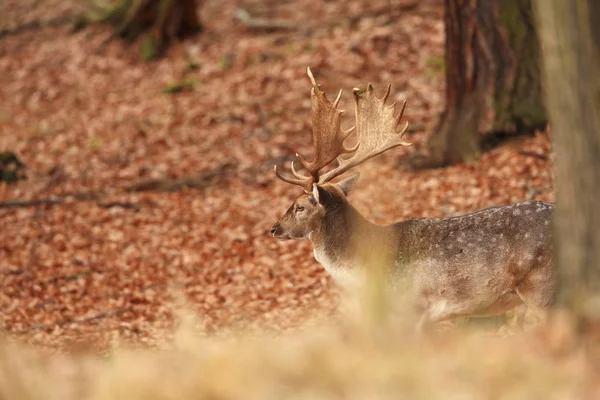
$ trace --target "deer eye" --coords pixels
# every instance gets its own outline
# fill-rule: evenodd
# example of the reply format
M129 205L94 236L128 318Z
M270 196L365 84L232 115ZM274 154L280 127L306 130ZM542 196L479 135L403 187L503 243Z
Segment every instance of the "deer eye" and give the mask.
M305 210L305 207L303 206L298 205L296 208L296 211L301 211Z

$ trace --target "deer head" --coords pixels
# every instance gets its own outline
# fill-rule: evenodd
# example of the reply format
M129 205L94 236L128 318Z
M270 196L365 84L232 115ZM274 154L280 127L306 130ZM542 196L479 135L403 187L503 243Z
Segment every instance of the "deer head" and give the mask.
M305 193L298 197L292 205L288 209L281 220L274 225L271 231L272 235L282 240L308 238L310 233L319 230L326 213L332 215L344 212L347 202L346 197L355 184L360 174L357 173L337 183L320 185L313 184L313 189L311 193Z
M312 104L313 160L309 162L296 152L297 158L309 175L303 175L297 171L292 160L291 166L292 177L283 176L274 166L276 176L285 182L303 187L304 192L289 208L282 219L274 225L271 231L272 236L282 239L293 239L308 238L311 232L318 230L325 220L337 220L324 216L344 211L348 203L346 197L358 179L358 173L335 184L330 182L335 178L373 157L397 146L408 146L412 143L405 142L402 137L408 128L408 122L398 134L396 130L405 109L406 101L402 105L398 115L395 115L395 103L389 106L384 105L392 89L390 84L383 98L379 99L373 94L373 87L369 84L366 90L354 89L356 126L344 131L340 128L341 116L345 112L336 108L342 96L342 90L333 102L329 100L317 84L309 67L307 72L312 84L311 95ZM345 147L344 142L355 129L357 136L357 144L352 148ZM321 175L322 170L336 160L338 166Z

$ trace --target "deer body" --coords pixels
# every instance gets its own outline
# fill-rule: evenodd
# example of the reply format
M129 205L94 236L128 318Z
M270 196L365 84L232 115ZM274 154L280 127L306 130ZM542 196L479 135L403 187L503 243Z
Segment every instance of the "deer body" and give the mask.
M535 309L547 309L555 300L556 276L552 254L551 219L554 205L542 202L525 202L509 206L496 207L461 216L446 218L419 218L384 226L373 224L363 217L346 199L358 178L357 174L333 184L330 180L374 156L399 145L407 146L394 131L403 111L395 118L392 107L384 106L389 90L382 100L373 95L371 86L364 92L355 89L358 144L352 149L345 149L342 142L352 130L342 132L339 128L340 111L335 108L339 99L332 103L321 92L309 71L313 87L313 142L315 146L315 159L310 163L297 156L311 176L302 176L291 166L295 178L284 177L275 169L277 176L286 182L303 186L305 193L298 198L271 231L272 236L282 239L310 238L316 258L341 286L352 286L368 276L370 268L382 268L387 282L393 288L408 290L411 298L421 315L418 328L422 329L425 324L467 316L489 316L503 313L523 303ZM339 166L321 177L319 170L336 158ZM353 155L344 158L345 152Z
M542 202L526 202L508 206L496 207L461 216L446 218L422 218L409 220L386 226L378 226L365 219L338 191L329 192L330 202L315 204L317 211L321 211L308 235L313 247L315 257L340 286L351 288L370 273L366 269L383 265L387 282L391 287L410 291L412 301L422 316L421 325L465 316L478 317L498 315L522 304L535 309L547 309L554 301L556 290L556 278L552 255L551 219L554 205ZM274 235L287 231L288 224L295 224L292 209L275 228ZM320 187L322 198L327 189Z
M463 316L489 316L503 313L522 303L537 309L549 307L554 300L556 284L552 256L551 233L550 223L553 206L542 202L527 202L508 206L491 208L467 215L452 218L412 220L396 226L413 237L411 248L403 244L399 254L401 260L396 266L402 275L402 264L408 265L408 274L421 304L427 314L427 319L434 321Z

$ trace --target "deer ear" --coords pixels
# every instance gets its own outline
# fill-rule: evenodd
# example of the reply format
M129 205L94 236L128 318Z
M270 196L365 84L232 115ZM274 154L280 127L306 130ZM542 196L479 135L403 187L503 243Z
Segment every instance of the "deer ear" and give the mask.
M324 205L331 204L331 203L334 198L332 194L323 188L316 184L313 184L313 190L311 194L312 196L318 204Z
M319 191L318 187L316 183L314 183L312 192L308 195L310 201L316 204L320 203L319 202Z
M345 195L347 196L351 190L352 190L361 174L357 173L337 183Z

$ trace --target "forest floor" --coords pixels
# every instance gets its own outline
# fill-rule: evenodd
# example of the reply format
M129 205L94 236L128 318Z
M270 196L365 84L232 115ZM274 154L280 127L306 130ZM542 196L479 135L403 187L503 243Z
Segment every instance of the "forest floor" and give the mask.
M352 125L351 88L371 83L380 95L392 83L391 101L409 100L404 119L414 127L406 136L413 146L395 149L359 168L361 179L349 199L370 220L383 224L414 217L459 215L486 207L530 199L554 201L554 190L550 136L546 131L523 136L486 151L478 161L441 169L411 171L405 160L432 134L444 105L443 16L442 2L413 0L324 2L298 1L206 1L201 14L205 29L200 35L172 46L162 60L150 63L141 62L139 42L129 45L111 37L110 27L92 26L73 34L65 23L31 24L74 13L74 2L67 0L4 0L0 18L0 151L15 151L27 167L28 179L12 185L0 184L0 202L64 198L62 202L0 209L0 327L12 338L53 348L90 345L101 350L117 339L155 345L173 324L173 305L181 295L202 320L207 332L247 325L282 331L300 326L315 313L330 313L340 298L335 287L314 258L308 241L277 241L269 236L269 229L301 191L275 178L273 164L288 166L296 151L310 157L310 85L305 69L309 65L329 97L344 88L341 108L348 110L342 125ZM291 29L268 31L252 29L235 17L241 3L252 16L288 21ZM169 178L171 186L156 183Z

